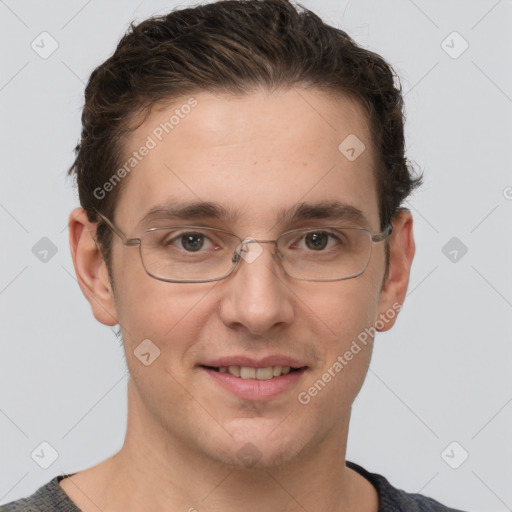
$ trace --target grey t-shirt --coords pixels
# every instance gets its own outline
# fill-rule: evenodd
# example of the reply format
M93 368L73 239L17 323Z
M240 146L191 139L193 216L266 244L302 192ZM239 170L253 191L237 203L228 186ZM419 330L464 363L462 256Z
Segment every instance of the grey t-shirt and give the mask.
M464 512L460 510L446 507L433 499L416 493L407 493L392 486L386 478L378 474L368 472L360 466L347 460L346 465L370 481L377 490L379 501L378 512ZM82 512L66 494L59 484L62 479L73 474L57 476L34 492L31 496L0 506L0 512Z

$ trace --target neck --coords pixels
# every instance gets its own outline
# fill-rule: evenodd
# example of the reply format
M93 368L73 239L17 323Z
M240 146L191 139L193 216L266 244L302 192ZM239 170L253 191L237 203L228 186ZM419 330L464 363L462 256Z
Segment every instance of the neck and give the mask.
M201 452L194 446L185 444L182 437L166 429L151 415L140 401L130 378L129 395L128 427L123 447L117 454L103 464L102 477L95 480L97 485L102 481L101 490L94 501L102 510L131 512L141 510L167 511L171 510L196 511L220 510L224 512L272 510L291 512L310 510L321 512L366 510L361 505L361 493L368 494L370 483L345 466L346 445L349 417L342 418L341 423L326 436L303 449L292 460L275 462L264 467L240 467L226 464Z

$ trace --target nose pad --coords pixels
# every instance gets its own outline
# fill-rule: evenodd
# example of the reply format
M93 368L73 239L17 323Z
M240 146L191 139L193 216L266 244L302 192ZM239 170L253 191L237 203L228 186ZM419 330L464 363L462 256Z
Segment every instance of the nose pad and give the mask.
M240 256L245 262L250 263L254 262L263 252L262 246L253 238L246 238L241 244L238 252Z
M242 258L247 263L253 263L263 252L263 247L255 238L246 238L236 249L231 261L234 263L238 263ZM269 249L276 252L272 254L273 259L282 265L283 256L277 247ZM263 241L267 243L272 241Z

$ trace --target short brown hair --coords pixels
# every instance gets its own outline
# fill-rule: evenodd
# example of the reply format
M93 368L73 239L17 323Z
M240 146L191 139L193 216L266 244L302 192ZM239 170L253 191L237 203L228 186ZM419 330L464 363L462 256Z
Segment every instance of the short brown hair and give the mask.
M422 176L413 176L411 163L405 158L403 97L400 82L390 65L379 55L360 47L343 31L326 24L316 15L299 4L297 8L286 0L223 0L152 17L136 25L132 22L112 55L92 72L85 90L81 139L75 149L76 158L67 173L76 177L80 202L92 223L98 221L95 209L113 220L122 182L101 199L94 192L109 180L124 161L128 135L144 121L156 104L169 102L188 94L203 91L243 95L262 87L272 90L297 85L316 88L356 99L368 114L373 144L377 152L376 178L381 229L392 219L412 190L421 183ZM109 271L112 232L100 221L97 227L97 237ZM142 122L133 124L142 117Z

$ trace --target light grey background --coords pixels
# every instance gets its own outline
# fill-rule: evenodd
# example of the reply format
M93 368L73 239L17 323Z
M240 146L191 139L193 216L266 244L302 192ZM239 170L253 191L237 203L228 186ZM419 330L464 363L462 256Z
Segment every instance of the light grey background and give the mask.
M512 66L512 1L418 0L320 0L302 2L328 22L344 29L363 45L388 58L401 77L406 96L408 156L425 172L425 186L407 203L414 215L417 249L408 296L395 328L378 336L368 378L354 406L347 458L385 476L396 487L429 495L450 506L472 511L499 512L512 509L512 406L510 322L512 315ZM65 173L73 159L72 151L78 139L84 86L92 70L110 55L130 22L179 5L172 1L0 1L0 125L1 157L0 217L2 240L0 276L1 353L0 362L0 504L29 494L59 473L76 471L94 465L121 449L126 425L126 368L114 330L97 323L77 285L68 247L67 216L78 200ZM58 459L44 470L30 456L45 440L58 451ZM45 60L30 47L33 40L40 45L42 31L48 32L60 46ZM42 237L49 237L58 252L43 263L31 250ZM459 464L465 449L470 457L456 470L449 466ZM455 236L457 246L442 249ZM459 56L466 40L470 47ZM461 243L469 250L462 256Z

